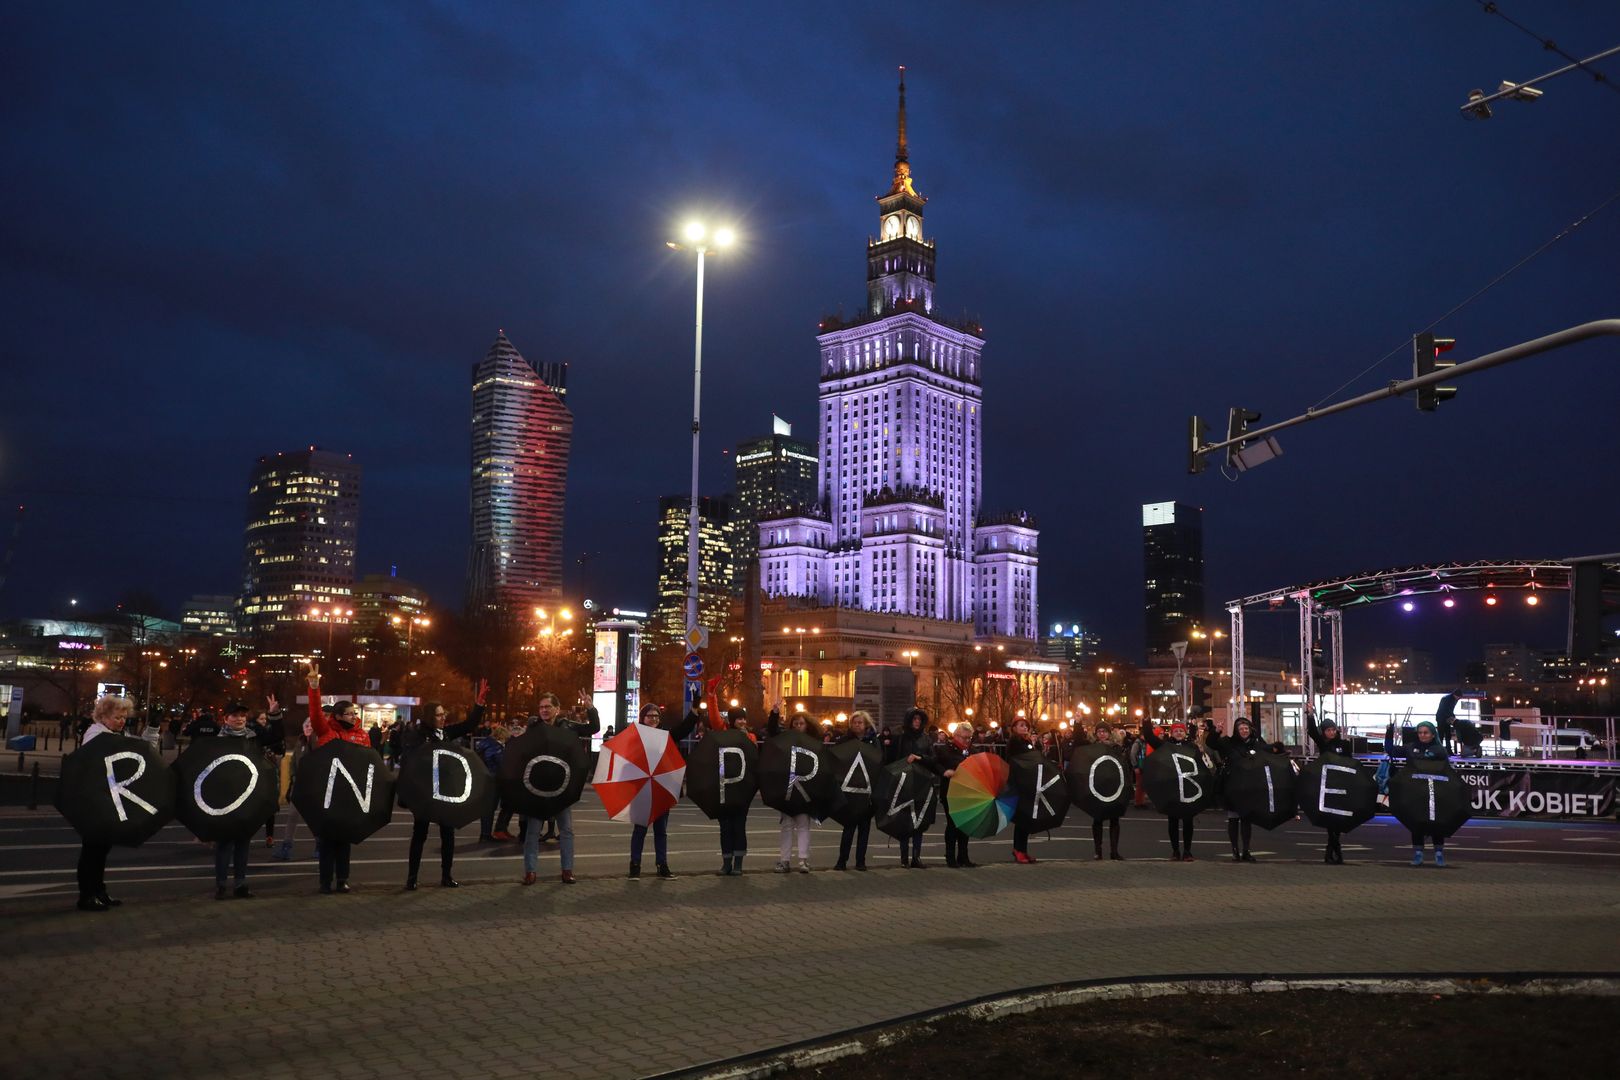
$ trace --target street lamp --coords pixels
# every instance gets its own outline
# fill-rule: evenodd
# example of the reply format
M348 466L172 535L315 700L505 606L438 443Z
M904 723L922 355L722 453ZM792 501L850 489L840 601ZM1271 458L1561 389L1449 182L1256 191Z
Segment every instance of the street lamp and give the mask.
M705 223L695 220L687 223L681 232L685 243L667 242L672 250L693 250L697 257L694 345L694 375L691 474L691 498L688 527L686 626L689 634L698 624L699 570L699 452L701 405L701 360L705 261L708 255L734 243L736 236L730 227L718 227L711 232Z

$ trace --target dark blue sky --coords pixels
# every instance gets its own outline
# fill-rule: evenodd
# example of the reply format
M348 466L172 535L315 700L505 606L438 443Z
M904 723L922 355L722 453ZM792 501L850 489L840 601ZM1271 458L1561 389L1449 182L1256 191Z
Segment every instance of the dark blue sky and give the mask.
M501 326L531 359L568 361L576 429L567 518L567 553L597 552L586 586L607 603L648 603L653 583L655 500L686 485L692 267L662 243L693 209L728 216L747 238L708 278L705 488L730 486L724 447L767 428L772 411L814 430L817 318L864 298L864 244L892 167L895 64L908 64L912 163L938 249L940 308L985 321L986 509L1028 507L1043 524L1042 614L1089 620L1126 652L1140 643L1140 502L1176 498L1205 506L1211 600L1382 565L1489 556L1562 556L1620 549L1614 451L1620 348L1612 339L1478 377L1432 416L1395 401L1285 434L1286 457L1236 481L1184 475L1184 421L1195 410L1219 427L1233 403L1279 418L1313 404L1620 187L1620 95L1577 74L1554 81L1537 104L1503 103L1486 124L1458 118L1467 90L1551 71L1561 60L1468 0L1376 4L830 5L107 5L8 4L0 17L0 100L7 212L0 216L0 348L5 371L0 490L31 507L0 611L34 614L144 586L167 600L238 587L245 475L257 454L312 443L353 452L365 469L360 564L421 580L441 602L459 603L467 537L469 370ZM1465 358L1592 318L1620 316L1620 203L1441 326ZM1520 2L1507 11L1582 56L1620 43L1620 6ZM1406 350L1354 386L1365 390L1410 371ZM1556 642L1562 612L1536 621Z

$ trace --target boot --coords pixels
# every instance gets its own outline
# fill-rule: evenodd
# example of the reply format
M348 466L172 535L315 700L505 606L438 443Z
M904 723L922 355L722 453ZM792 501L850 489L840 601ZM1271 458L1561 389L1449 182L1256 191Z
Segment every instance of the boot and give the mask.
M834 863L833 870L836 871L847 871L848 867L846 861L840 860Z
M1179 845L1173 845L1171 859L1171 861L1182 861L1182 854Z
M630 862L628 876L630 880L639 880L641 867L639 862Z
M733 858L729 855L724 855L722 868L718 876L728 876L732 875Z
M233 895L239 899L249 899L254 897L254 894L246 883L242 883L235 886Z
M664 879L672 879L676 877L672 872L667 864L659 862L656 866L657 877Z
M104 888L102 891L96 894L95 898L108 908L112 908L121 906L122 902L109 896Z
M228 898L229 892L225 883L218 883L216 886L215 897L216 901L222 901Z
M567 885L576 884L576 879L573 870L562 870L560 877L561 883Z
M448 874L444 874L441 880L441 887L448 888L459 888L461 883Z
M910 864L908 850L902 849L900 855L902 868L908 868Z
M1111 850L1109 857L1111 861L1125 861L1116 848Z
M1095 847L1095 852L1094 859L1097 861L1101 861L1104 857L1102 847L1100 842L1093 846Z
M741 876L742 872L742 867L744 854L738 854L733 857L733 860L731 872L732 876Z
M108 905L102 902L99 897L85 895L79 898L77 905L77 909L81 911L94 911L103 912L109 910Z
M414 875L410 875L407 879L405 886L406 891L416 891L418 884L417 877Z

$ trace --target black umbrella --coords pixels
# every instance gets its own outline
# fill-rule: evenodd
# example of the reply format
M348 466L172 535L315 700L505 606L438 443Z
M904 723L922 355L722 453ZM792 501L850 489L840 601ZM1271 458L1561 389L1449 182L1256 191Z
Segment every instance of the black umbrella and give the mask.
M1036 751L1028 751L1013 756L1009 762L1009 779L1018 796L1016 819L1035 831L1044 831L1061 826L1071 805L1071 797L1065 782L1062 768L1053 760Z
M1372 818L1377 811L1377 782L1367 770L1362 769L1354 758L1336 754L1325 754L1303 766L1298 779L1297 796L1299 809L1312 824L1320 828L1349 832Z
M879 830L897 839L903 840L917 833L925 832L933 823L938 807L937 776L919 764L902 760L891 763L878 773L874 790L875 820Z
M1389 781L1389 807L1394 816L1411 831L1447 839L1471 817L1471 795L1468 787L1445 760L1420 760L1395 771Z
M1219 793L1216 776L1206 763L1197 747L1190 744L1164 743L1146 757L1143 767L1143 783L1145 791L1158 813L1177 818L1191 817L1217 805Z
M491 808L496 798L496 786L482 759L457 744L446 740L420 743L408 756L398 776L398 801L419 819L456 829L481 819Z
M147 740L107 732L94 738L62 759L55 806L87 843L138 846L153 835L175 815L175 781L157 751Z
M307 754L297 765L291 801L315 835L339 843L362 842L391 820L394 803L395 779L376 750L341 739L334 739Z
M1074 803L1095 819L1102 820L1123 815L1132 803L1134 795L1134 772L1120 748L1108 743L1090 743L1077 746L1069 757L1067 776L1070 795Z
M759 788L759 754L754 742L745 732L732 729L707 731L687 757L685 779L687 797L711 819L718 818L723 812L745 810L751 803Z
M1297 813L1296 776L1288 757L1266 751L1241 756L1230 763L1224 778L1223 790L1227 806L1266 830L1274 829L1286 822L1294 819Z
M540 723L531 725L524 733L506 742L498 772L501 796L507 806L524 815L542 818L552 817L578 802L590 777L589 758L585 742L568 728Z
M804 733L785 731L767 740L760 749L759 778L761 802L787 815L808 814L821 819L827 816L837 784L832 763L827 756L829 747Z
M877 746L858 739L849 739L830 748L825 755L833 769L837 784L829 816L841 825L854 826L872 817L876 811L873 794L877 778L882 769L882 753Z
M243 737L216 736L196 739L179 755L172 768L176 788L175 815L199 840L214 841L250 839L276 811L279 800L279 777L256 740Z

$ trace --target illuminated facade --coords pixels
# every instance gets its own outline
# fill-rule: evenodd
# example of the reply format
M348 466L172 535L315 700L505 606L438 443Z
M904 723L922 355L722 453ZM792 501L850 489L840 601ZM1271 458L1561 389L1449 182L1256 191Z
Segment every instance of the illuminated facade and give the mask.
M717 633L727 624L735 578L735 534L732 499L728 496L699 498L699 624ZM659 556L658 602L651 621L656 636L668 641L681 640L685 631L690 495L677 495L660 498L658 538Z
M1167 652L1173 642L1190 640L1192 629L1204 624L1204 566L1202 546L1202 509L1173 502L1143 504L1143 523L1146 648L1149 656Z
M357 643L369 645L378 640L381 630L393 620L402 620L388 639L405 643L411 631L404 621L423 616L427 606L427 595L418 585L392 575L369 574L355 585L353 596L353 636Z
M181 627L187 634L203 634L216 637L230 637L236 633L236 614L237 598L226 595L195 595L187 600L181 620Z
M823 320L820 347L820 459L816 507L761 522L759 538L762 586L767 596L805 598L820 604L970 623L975 635L1036 638L1038 533L1028 514L982 516L982 327L974 322L950 323L935 310L935 243L923 234L924 197L913 187L906 140L904 81L900 87L899 136L891 189L879 199L879 236L867 242L867 306L861 317Z
M248 516L245 531L245 569L238 628L259 635L310 619L313 605L347 605L352 595L358 526L361 468L347 455L313 448L261 457L252 472L248 495Z
M537 364L525 359L501 331L484 358L472 368L472 476L471 499L472 544L469 571L469 602L473 607L518 609L556 600L562 593L562 544L564 501L573 419L565 402L567 365L560 363Z
M814 445L793 438L791 425L773 415L773 434L739 443L734 460L736 497L733 507L737 575L736 592L741 596L748 570L757 554L759 521L817 506L818 459Z

